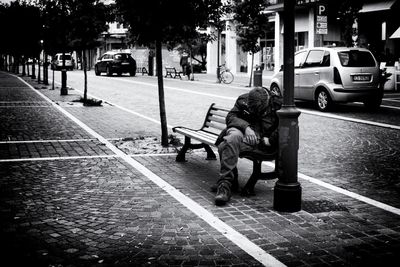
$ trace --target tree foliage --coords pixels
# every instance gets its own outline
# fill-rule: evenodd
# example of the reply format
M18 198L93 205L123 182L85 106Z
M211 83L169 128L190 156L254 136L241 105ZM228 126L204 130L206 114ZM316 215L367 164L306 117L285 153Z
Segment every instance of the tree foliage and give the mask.
M145 1L139 0L116 0L116 5L122 20L129 29L132 37L132 41L140 45L147 45L152 44L157 37L163 44L174 44L181 43L183 39L189 39L197 35L196 29L207 25L211 11L220 1L216 0L172 0L168 1L156 0L149 0Z
M242 48L243 52L257 53L261 48L258 41L260 37L264 36L266 31L270 30L270 27L268 23L268 17L261 12L268 6L267 1L263 0L233 0L233 18L236 23L236 31L238 38L238 43Z
M352 39L353 33L354 35L352 26L354 21L357 17L365 1L363 0L328 0L328 8L333 9L339 19L340 24L341 28L342 38L344 41L346 46L352 46L353 41Z
M127 26L131 37L131 42L140 45L151 47L155 44L156 50L156 65L158 76L158 85L162 140L162 146L168 146L168 135L166 117L163 82L162 73L162 58L161 53L162 45L176 46L178 44L189 44L192 39L198 37L198 28L207 26L210 21L210 14L214 14L215 8L222 5L220 0L172 0L168 1L162 0L116 0L116 4L117 12L120 16L120 20Z
M8 54L17 57L17 58L23 55L27 57L37 56L40 50L41 28L41 20L40 11L37 7L25 2L14 1L7 5L1 5L0 12L0 18L1 16L0 24L2 28L2 34L4 37L0 45L1 53ZM29 23L21 23L21 18L22 18Z

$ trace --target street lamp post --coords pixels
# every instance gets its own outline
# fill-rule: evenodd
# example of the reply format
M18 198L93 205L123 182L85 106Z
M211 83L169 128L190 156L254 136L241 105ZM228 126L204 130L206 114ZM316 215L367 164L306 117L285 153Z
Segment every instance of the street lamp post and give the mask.
M294 14L295 0L284 0L284 56L283 83L284 91L282 108L278 111L279 123L279 161L275 164L278 164L278 176L279 178L274 187L274 209L278 211L293 212L301 210L301 194L302 190L297 178L298 166L299 129L298 124L298 118L300 113L296 108L294 104Z
M67 73L65 65L65 47L64 45L62 52L62 60L61 79L61 85L60 94L63 95L68 95L67 82ZM63 0L62 3L62 19L61 17L63 32L64 44L65 46L66 40L66 20L65 16L66 11L65 8L65 4Z

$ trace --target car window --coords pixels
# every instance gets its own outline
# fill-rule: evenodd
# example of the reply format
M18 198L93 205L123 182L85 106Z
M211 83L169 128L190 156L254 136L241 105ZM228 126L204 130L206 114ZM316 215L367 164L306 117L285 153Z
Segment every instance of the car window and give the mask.
M338 55L342 66L347 67L374 67L375 65L375 61L371 53L367 51L351 50L347 51L344 51L338 52Z
M307 53L306 51L304 51L297 53L295 56L295 58L294 67L297 68L301 67L302 63L303 64L305 57Z
M116 54L115 57L115 59L122 60L124 60L129 59L130 55L126 54Z
M324 56L324 51L322 50L311 50L308 55L303 67L317 67L321 66L322 61Z
M71 55L64 55L65 60L71 60ZM63 60L63 56L61 54L60 56L60 60Z
M330 53L329 51L325 51L321 64L322 67L326 67L330 66Z

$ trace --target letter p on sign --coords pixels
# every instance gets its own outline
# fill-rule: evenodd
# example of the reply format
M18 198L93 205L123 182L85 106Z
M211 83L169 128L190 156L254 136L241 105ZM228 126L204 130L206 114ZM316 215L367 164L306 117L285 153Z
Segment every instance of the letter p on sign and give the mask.
M318 5L318 14L319 16L323 16L327 14L325 14L326 12L326 6L324 5Z

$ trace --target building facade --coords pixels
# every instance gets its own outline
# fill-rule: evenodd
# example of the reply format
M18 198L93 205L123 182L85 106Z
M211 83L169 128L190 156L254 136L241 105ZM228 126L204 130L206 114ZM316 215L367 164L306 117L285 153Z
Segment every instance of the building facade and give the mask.
M399 0L384 1L370 0L364 0L356 18L351 25L353 33L353 46L365 47L371 50L380 62L386 62L390 65L399 60L400 54L400 31L396 36L395 31L400 28L400 20L398 16L400 9ZM338 1L332 0L297 0L295 14L295 50L313 47L334 45L339 46L345 46L344 34L346 23L340 13ZM269 0L270 6L265 10L264 14L269 17L269 21L272 25L273 31L265 33L265 36L260 38L261 51L255 55L254 66L261 66L264 71L279 71L283 61L283 38L284 32L283 17L283 0ZM220 51L220 64L225 64L233 73L242 72L250 73L251 56L243 53L237 43L234 24L231 20L227 20L225 30L223 31L219 49L216 41L209 43L207 47L207 73L215 73L217 66L217 51Z

